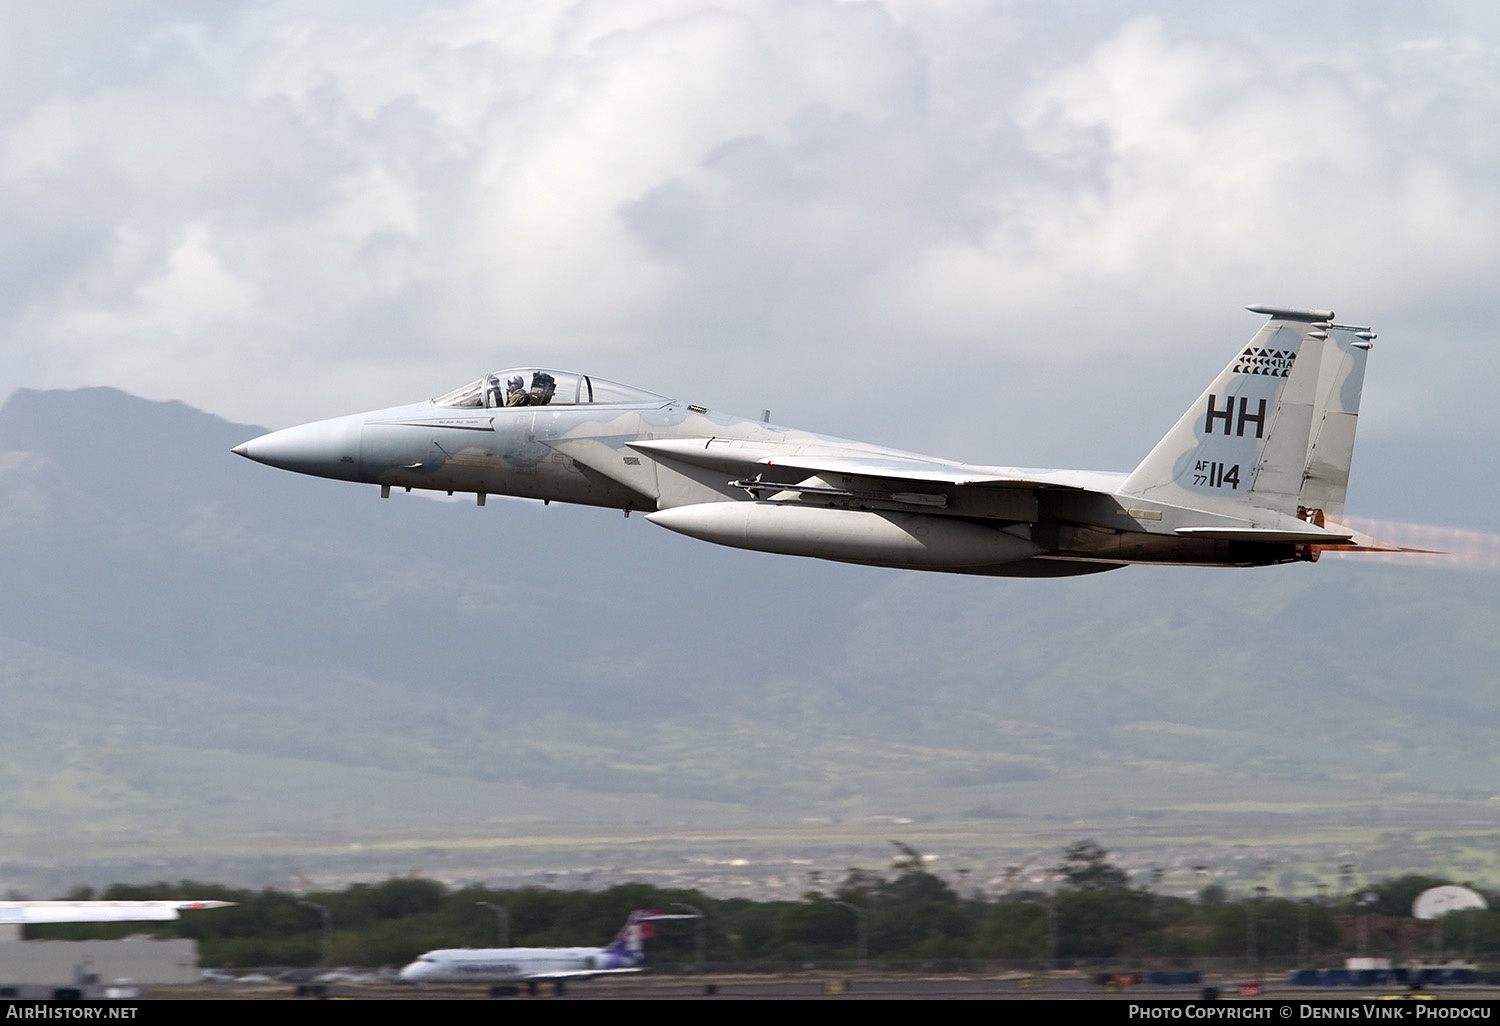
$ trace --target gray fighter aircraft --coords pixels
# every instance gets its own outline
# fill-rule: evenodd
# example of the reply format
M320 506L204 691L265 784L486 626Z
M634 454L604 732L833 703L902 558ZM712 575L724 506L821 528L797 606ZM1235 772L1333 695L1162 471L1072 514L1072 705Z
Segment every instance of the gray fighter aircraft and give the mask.
M429 401L286 428L240 444L234 453L283 470L378 485L383 498L396 488L476 493L479 506L492 493L645 512L649 521L691 537L734 547L880 566L996 576L1059 577L1106 571L1134 563L1247 567L1317 559L1323 550L1398 551L1341 525L1365 365L1375 335L1366 327L1335 323L1332 311L1249 307L1269 318L1132 473L1120 474L968 465L738 418L591 375L533 368L499 371Z

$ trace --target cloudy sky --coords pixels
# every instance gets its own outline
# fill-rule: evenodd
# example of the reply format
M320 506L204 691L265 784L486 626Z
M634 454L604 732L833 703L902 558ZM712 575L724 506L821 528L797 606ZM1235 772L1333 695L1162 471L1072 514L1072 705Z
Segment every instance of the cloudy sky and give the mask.
M271 427L436 395L493 368L534 363L582 369L749 416L768 406L779 422L977 462L1129 469L1257 326L1245 302L1320 307L1377 329L1361 438L1410 453L1443 439L1453 468L1493 466L1500 252L1500 15L1477 3L1078 3L788 0L465 0L413 3L65 0L0 8L0 395L19 387L114 386ZM1487 468L1455 489L1454 509L1491 507L1495 475Z

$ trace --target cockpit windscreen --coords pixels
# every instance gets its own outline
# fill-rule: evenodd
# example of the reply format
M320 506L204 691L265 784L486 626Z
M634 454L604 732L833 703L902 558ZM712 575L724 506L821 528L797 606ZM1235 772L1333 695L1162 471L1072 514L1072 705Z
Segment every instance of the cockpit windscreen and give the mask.
M658 405L670 401L668 397L616 382L573 372L530 368L499 371L432 400L436 406L467 408L497 408L535 406L593 405Z

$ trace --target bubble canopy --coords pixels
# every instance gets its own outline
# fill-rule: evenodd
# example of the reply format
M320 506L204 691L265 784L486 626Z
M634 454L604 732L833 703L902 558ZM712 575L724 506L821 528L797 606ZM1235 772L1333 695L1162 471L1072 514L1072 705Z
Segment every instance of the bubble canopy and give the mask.
M669 397L613 381L575 372L535 368L514 368L495 372L431 400L435 406L461 408L496 408L534 406L613 405L660 405L671 401Z

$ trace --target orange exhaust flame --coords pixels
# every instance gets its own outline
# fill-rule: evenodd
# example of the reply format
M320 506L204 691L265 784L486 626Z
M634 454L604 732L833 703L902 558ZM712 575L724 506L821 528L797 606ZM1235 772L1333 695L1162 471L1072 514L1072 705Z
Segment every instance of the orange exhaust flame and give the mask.
M1346 526L1407 551L1355 551L1324 548L1321 554L1326 558L1338 557L1421 566L1440 566L1471 570L1500 571L1500 534L1461 528L1384 521L1348 516L1343 522Z

